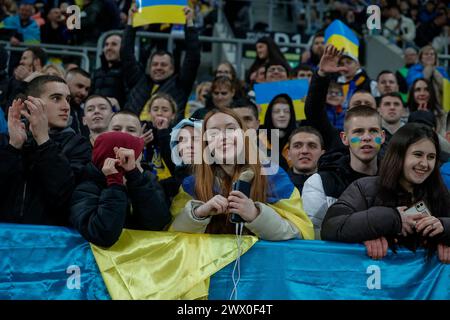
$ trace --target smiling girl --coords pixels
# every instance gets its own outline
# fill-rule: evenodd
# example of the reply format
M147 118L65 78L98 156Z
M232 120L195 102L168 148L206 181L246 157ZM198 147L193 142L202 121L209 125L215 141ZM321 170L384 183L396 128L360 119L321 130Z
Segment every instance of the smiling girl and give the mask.
M263 174L263 169L258 159L253 162L251 155L254 150L250 141L249 137L244 137L245 125L236 113L227 109L214 109L206 115L202 129L205 136L202 142L202 155L208 154L210 158L203 157L202 164L194 164L194 174L183 181L179 194L175 198L172 203L171 212L175 218L169 230L194 233L233 234L236 226L229 221L231 212L238 214L244 221L244 233L255 235L264 240L313 239L314 235L312 224L303 209L300 194L283 170L279 170L277 174L267 176ZM253 171L254 177L251 181L249 197L239 191L232 191L232 184L246 171Z
M429 257L437 249L439 259L444 263L450 263L450 195L442 180L437 162L440 152L438 138L435 132L427 126L415 123L410 123L399 129L391 140L379 172L379 177L369 177L360 179L351 184L341 196L338 201L329 208L322 225L322 240L349 242L364 242L368 251L368 255L375 259L379 259L387 254L388 245L394 248L398 245L402 245L414 251L419 247L426 247ZM430 216L419 214L405 214L405 209L413 206L420 201L424 201L431 212Z

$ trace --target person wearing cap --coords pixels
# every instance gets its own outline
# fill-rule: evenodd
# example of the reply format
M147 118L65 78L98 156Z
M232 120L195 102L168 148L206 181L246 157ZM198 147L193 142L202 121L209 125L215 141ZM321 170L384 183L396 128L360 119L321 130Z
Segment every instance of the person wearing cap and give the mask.
M88 164L85 170L84 180L77 186L72 196L70 208L70 222L86 240L96 245L104 247L110 247L118 240L124 228L144 230L162 230L170 220L168 206L164 199L164 193L153 174L143 171L139 164L139 159L142 153L144 143L143 139L138 136L127 133L114 131L104 133L97 137L93 149L92 162Z

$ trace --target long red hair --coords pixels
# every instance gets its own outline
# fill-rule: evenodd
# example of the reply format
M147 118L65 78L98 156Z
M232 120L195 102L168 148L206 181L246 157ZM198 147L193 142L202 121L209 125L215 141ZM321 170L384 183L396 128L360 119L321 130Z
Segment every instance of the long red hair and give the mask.
M261 174L261 164L258 156L256 156L256 164L250 164L249 162L251 152L257 155L256 143L250 141L249 136L245 136L244 142L245 164L236 164L232 176L230 176L217 164L208 165L203 159L202 164L196 164L193 169L195 177L195 194L197 199L201 201L206 202L214 197L214 188L216 180L220 180L219 193L227 198L231 191L233 182L237 180L240 175L244 170L251 169L255 174L251 184L250 198L254 201L262 202L266 202L267 180L265 176ZM234 233L234 225L229 223L228 214L214 216L208 227L207 232L220 234L227 233ZM246 132L247 127L236 113L230 109L223 108L219 109L214 109L206 114L203 122L202 131L202 137L206 130L206 126L210 118L216 114L222 113L230 116L236 120L243 131ZM202 146L201 150L203 155L208 146L206 139L202 139Z

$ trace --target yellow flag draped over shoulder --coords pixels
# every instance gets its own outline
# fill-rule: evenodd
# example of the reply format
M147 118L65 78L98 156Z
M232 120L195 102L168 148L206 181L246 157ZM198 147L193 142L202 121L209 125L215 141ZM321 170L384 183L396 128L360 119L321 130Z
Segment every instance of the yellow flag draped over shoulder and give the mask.
M181 24L185 24L186 20L183 10L183 8L187 6L187 0L137 0L136 2L138 10L138 13L135 14L133 18L133 27L136 27L148 24L165 23Z
M443 81L443 107L446 112L449 112L450 110L450 79L446 78L444 78Z
M143 231L124 229L118 242L107 250L91 244L92 250L106 286L112 299L158 299L162 300L171 299L204 299L208 297L209 277L237 258L237 247L235 235L227 235L191 234L175 232L163 232ZM241 249L244 253L257 241L256 237L243 235Z

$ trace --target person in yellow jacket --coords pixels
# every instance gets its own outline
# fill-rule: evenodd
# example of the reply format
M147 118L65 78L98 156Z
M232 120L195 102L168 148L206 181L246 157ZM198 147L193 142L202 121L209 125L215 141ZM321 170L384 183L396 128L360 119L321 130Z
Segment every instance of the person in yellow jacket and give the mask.
M273 241L295 239L314 239L314 233L312 224L302 207L302 201L299 193L292 183L284 170L280 168L275 174L267 175L256 154L254 144L257 136L246 135L246 127L237 114L229 109L214 109L206 115L202 129L203 139L193 167L194 174L184 179L178 194L172 202L171 211L173 218L169 231L175 231L191 233L234 234L236 226L229 221L231 213L238 214L244 221L244 234L255 235L261 239ZM232 190L233 182L243 179L243 172L253 172L250 190L248 198L243 192ZM201 159L197 158L201 153Z

